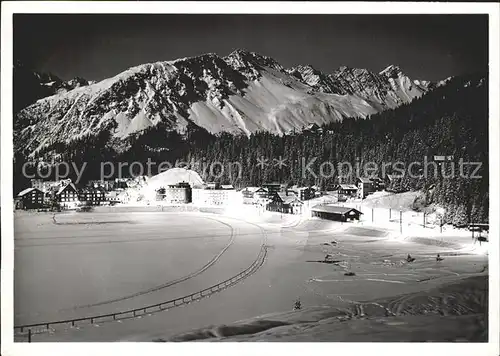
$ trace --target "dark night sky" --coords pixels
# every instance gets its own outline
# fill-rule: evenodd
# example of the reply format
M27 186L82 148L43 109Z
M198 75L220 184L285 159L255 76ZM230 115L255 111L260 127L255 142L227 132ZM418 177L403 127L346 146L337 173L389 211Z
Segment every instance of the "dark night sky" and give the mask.
M225 56L235 49L240 48L270 56L286 67L302 64L309 64L329 74L341 65L363 68L378 72L390 64L397 64L413 79L439 80L454 75L486 69L488 61L488 15L159 15L14 15L14 59L21 61L33 69L53 73L66 80L78 76L91 80L100 80L114 75L132 66L144 63L186 57L210 52Z

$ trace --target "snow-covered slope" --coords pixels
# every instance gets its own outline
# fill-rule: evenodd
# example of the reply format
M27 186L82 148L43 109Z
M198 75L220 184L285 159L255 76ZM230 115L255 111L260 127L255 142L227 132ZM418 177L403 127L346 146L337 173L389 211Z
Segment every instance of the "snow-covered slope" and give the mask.
M389 67L377 75L363 69L341 68L329 76L309 66L302 66L286 70L272 58L239 49L224 58L211 54L165 62L150 63L131 68L113 77L97 83L89 83L77 78L51 96L43 98L17 113L15 123L16 147L32 157L57 145L66 144L83 137L96 137L104 132L115 142L125 139L132 135L139 136L147 129L154 128L184 132L193 124L215 134L222 132L247 135L259 131L266 131L281 134L294 130L299 131L311 124L319 125L349 117L364 117L408 102L429 90L430 83L422 81L412 81L396 67Z
M439 342L468 341L485 342L488 338L487 315L488 299L488 276L475 275L470 277L450 281L440 286L423 286L421 291L368 302L358 302L347 308L340 308L333 306L308 307L301 310L268 314L226 325L214 325L184 333L168 338L155 338L156 342L173 341L179 342L188 341L245 342L321 342L422 342L435 341Z
M144 196L146 200L154 201L156 196L156 191L161 188L167 188L171 185L175 185L181 182L189 183L191 187L204 184L204 182L200 175L195 171L182 168L175 167L167 170L156 175L150 178L140 191L140 193Z
M167 188L170 185L174 185L180 182L184 182L189 183L192 187L198 185L203 185L204 181L198 173L192 170L187 170L189 169L175 167L167 170L152 177L148 180L147 184L150 188L157 189L161 187Z

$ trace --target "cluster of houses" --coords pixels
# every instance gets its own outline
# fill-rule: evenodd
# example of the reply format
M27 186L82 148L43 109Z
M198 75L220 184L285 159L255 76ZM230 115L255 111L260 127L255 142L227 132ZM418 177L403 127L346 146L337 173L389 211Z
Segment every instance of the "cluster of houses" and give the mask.
M238 204L250 204L260 206L270 211L292 214L301 214L303 209L304 201L318 197L322 194L317 186L289 186L279 183L267 183L257 187L248 187L238 190L231 185L212 183L194 184L183 181L153 189L153 197L148 197L148 204L151 200L168 204L187 204L191 203L198 206L228 206ZM78 188L69 180L63 180L55 182L36 180L32 180L32 186L20 192L16 198L16 209L33 209L48 208L56 204L63 209L70 209L82 205L112 205L137 201L145 199L141 194L141 188L147 185L147 177L137 177L135 178L123 178L106 181L90 181L84 188ZM339 201L345 201L350 198L364 199L368 195L386 187L387 182L379 178L358 178L356 184L339 184L334 187ZM316 216L325 216L329 212L317 211Z
M300 214L303 201L314 198L320 194L316 187L287 187L283 184L275 183L264 184L260 187L248 187L237 191L233 186L216 183L204 183L195 186L183 181L175 184L170 184L155 190L155 195L152 200L169 204L192 204L202 206L225 206L237 204L257 204L271 211ZM81 205L113 205L121 203L128 203L141 200L141 188L145 181L117 179L113 181L91 181L85 187L77 188L71 180L51 181L32 180L32 186L22 191L17 195L15 206L19 209L37 209L48 208L56 204L63 209L71 209Z
M217 183L206 183L202 185L197 185L193 186L193 198L192 202L196 205L207 206L220 206L231 205L236 204L240 202L240 194L235 189L232 185L225 185Z
M345 201L351 198L364 199L373 192L385 190L391 183L394 179L394 177L390 175L386 175L385 180L378 177L360 177L356 179L356 184L340 184L336 185L334 190L337 191L338 197L338 201Z
M271 211L299 214L304 200L311 199L319 195L319 190L315 187L287 187L286 185L278 183L272 183L264 184L259 187L246 187L237 191L233 185L216 183L191 184L184 182L157 188L155 200L158 202L164 202L173 204L192 203L198 206L228 206L242 204L260 205Z
M122 201L116 198L117 194L124 193L127 188L139 184L139 180L129 179L118 179L111 181L91 181L84 187L78 189L70 179L55 181L45 181L33 179L30 187L18 193L15 199L15 205L16 209L37 209L50 208L56 205L62 209L71 209L83 204L96 206L100 205L111 204Z
M300 187L296 186L288 187L284 184L276 183L268 183L263 185L260 187L248 187L241 190L242 200L243 204L254 204L262 206L271 211L293 214L299 214L302 212L303 202L314 198L320 196L320 192L317 186L305 187Z
M75 186L70 180L62 180L55 182L44 182L32 181L32 187L25 189L18 194L15 200L15 207L18 209L38 209L51 206L55 201L62 207L70 207L75 206L82 193L86 198L87 192L80 193Z
M387 190L394 182L394 180L399 178L392 175L386 175L383 179L376 177L358 177L355 184L337 184L334 189L337 193L337 202L344 202L351 198L358 199L364 199L369 195L377 191ZM312 207L311 212L312 217L316 217L329 220L345 222L359 220L362 212L354 208L334 205L316 205Z
M288 187L285 185L276 183L272 183L257 187L249 187L245 188L241 191L244 204L257 204L265 206L266 210L290 214L302 214L304 202L321 196L321 193L317 186L305 187ZM358 210L353 208L329 205L318 204L311 208L311 216L336 221L348 221L359 220L362 213ZM380 182L375 180L374 186L364 185L362 180L359 183L360 188L355 185L337 185L335 188L339 196L345 194L349 196L356 197L359 189L362 189L363 194L368 194L376 190L380 189Z

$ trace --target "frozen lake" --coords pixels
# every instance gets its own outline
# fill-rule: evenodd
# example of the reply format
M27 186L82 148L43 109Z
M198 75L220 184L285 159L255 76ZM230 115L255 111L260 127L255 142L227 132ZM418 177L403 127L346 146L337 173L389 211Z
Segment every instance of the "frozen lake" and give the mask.
M193 329L232 322L264 314L291 310L295 298L300 298L304 306L346 306L355 301L362 301L424 290L448 281L479 273L487 273L487 256L457 254L450 249L433 246L397 242L387 238L384 230L313 220L285 228L269 219L257 224L221 215L193 213L74 213L57 215L55 225L50 214L18 215L15 220L15 325L104 313L144 306L196 292L237 274L251 264L257 257L262 241L264 228L269 248L267 261L256 273L235 286L195 303L140 318L78 327L58 326L53 332L37 334L33 341L150 341L157 337L167 338ZM209 268L187 280L168 286L170 282L198 271L215 258ZM410 264L403 262L409 252L417 260ZM327 253L336 264L322 263ZM438 251L445 259L437 264L435 257ZM344 276L345 271L353 271L356 276Z
M230 254L246 246L249 239L235 238L239 231L217 217L196 214L154 213L130 213L69 213L56 216L57 225L53 223L52 216L47 214L23 215L15 218L15 324L33 323L106 313L138 307L181 296L208 287L213 282L239 268L244 269L257 255L261 243L258 235L255 244L255 250L249 249L231 266L234 270L220 271L220 275L207 275L208 270L178 285L167 287L168 283L200 270L212 261L212 268L226 262L226 258L232 262Z

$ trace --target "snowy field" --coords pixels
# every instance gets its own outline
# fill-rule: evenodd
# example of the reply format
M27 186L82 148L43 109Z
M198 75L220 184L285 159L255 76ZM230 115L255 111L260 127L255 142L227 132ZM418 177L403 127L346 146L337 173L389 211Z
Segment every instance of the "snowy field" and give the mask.
M134 319L73 327L57 326L51 331L34 335L33 341L135 341L168 340L196 329L209 330L217 325L228 324L266 314L289 312L298 297L304 307L322 307L351 308L356 302L392 297L403 294L421 292L464 278L489 273L487 256L450 247L396 240L392 230L365 224L345 224L278 214L206 214L194 212L178 213L97 212L64 214L56 216L57 224L53 224L51 214L20 215L15 217L15 324L54 320L69 317L111 312L150 304L195 292L239 273L256 259L264 234L269 247L266 262L257 272L238 284L210 297L188 305ZM168 283L198 271L220 254L219 258L196 276L172 285ZM409 252L416 259L411 264L404 261ZM437 252L443 257L443 261L436 262ZM355 272L347 277L345 272ZM324 263L327 254L329 263Z
M15 325L63 319L120 311L160 302L188 294L207 287L238 269L243 269L255 259L260 246L260 239L257 233L255 243L243 234L259 230L251 226L244 231L229 224L216 216L197 214L187 215L172 213L124 213L70 213L57 215L55 225L50 214L24 215L15 218ZM210 262L215 262L201 273L185 281L169 286L169 283L201 269ZM228 263L232 269L221 270Z

